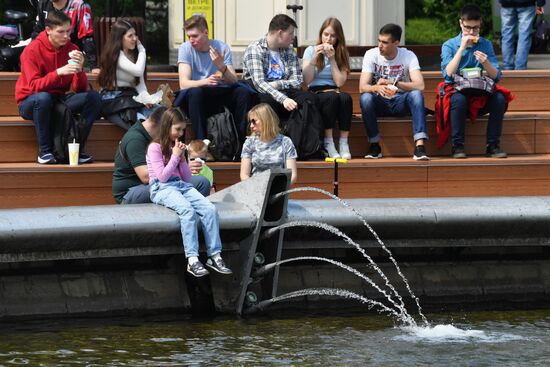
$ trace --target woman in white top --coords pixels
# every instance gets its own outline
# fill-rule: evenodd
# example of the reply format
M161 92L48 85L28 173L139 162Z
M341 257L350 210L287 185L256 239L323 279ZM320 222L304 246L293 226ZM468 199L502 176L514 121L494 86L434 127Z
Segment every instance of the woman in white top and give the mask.
M337 18L332 17L325 20L320 29L317 44L306 49L303 56L303 73L304 81L308 86L309 91L315 93L316 102L323 119L325 130L324 147L331 158L339 158L352 159L349 149L348 138L351 125L352 113L352 99L350 95L340 90L346 81L350 71L349 58L342 26ZM337 120L340 128L339 151L337 151L333 140L333 130Z
M101 93L103 100L102 115L117 126L127 129L137 121L137 114L141 113L146 118L152 111L140 103L136 102L131 98L148 89L145 84L146 52L137 35L134 27L127 20L119 19L112 25L108 41L105 45L100 59L100 73L98 77L98 83L102 89Z

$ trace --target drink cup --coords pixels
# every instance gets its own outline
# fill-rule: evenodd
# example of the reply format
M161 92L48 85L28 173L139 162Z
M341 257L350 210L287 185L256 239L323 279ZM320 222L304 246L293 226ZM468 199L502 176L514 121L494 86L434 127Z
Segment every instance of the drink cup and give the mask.
M79 143L74 142L68 144L69 161L69 165L74 166L78 165L79 157Z
M79 63L77 61L73 59L69 59L68 62L68 64L75 65Z
M394 85L390 84L386 86L387 88L388 90L389 88L389 93L390 97L392 97L397 93L398 89L399 88Z

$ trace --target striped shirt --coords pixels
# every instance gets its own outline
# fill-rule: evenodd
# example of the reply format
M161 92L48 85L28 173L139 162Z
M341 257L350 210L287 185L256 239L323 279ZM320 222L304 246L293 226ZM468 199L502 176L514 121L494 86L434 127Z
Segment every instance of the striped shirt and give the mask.
M258 92L270 94L275 100L281 103L288 97L279 91L293 88L297 89L301 88L303 80L297 55L292 47L278 50L283 67L284 74L280 80L269 80L267 76L270 68L270 50L268 46L266 36L260 39L251 43L246 49L243 58L243 78L246 80L251 80L254 86ZM269 83L274 81L277 85L277 88L273 88Z

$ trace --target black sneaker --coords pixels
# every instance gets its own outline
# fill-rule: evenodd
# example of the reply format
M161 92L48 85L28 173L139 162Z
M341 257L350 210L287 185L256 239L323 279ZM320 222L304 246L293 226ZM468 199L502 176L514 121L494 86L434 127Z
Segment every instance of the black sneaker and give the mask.
M40 164L56 164L57 162L53 154L51 153L45 153L38 156L37 161Z
M203 265L200 261L198 261L191 265L188 262L187 268L187 272L191 274L196 277L202 277L210 274L209 273L209 272Z
M456 145L452 147L452 157L456 159L462 159L467 158L467 155L465 153L464 146L462 145Z
M501 148L497 145L488 145L486 149L486 155L487 157L498 158L505 158L507 157L507 153L500 149Z
M426 153L425 146L423 145L419 145L415 147L415 149L413 157L414 160L429 160L429 158Z
M77 163L81 164L92 163L93 161L93 157L89 155L82 153L83 154L79 154L79 162Z
M380 143L371 143L369 147L369 149L366 156L364 157L367 159L377 159L382 158L382 154L380 145L378 144Z
M221 257L219 257L215 260L211 257L209 257L206 262L206 266L215 271L219 273L229 275L227 274L232 274L232 271L225 264L225 263Z

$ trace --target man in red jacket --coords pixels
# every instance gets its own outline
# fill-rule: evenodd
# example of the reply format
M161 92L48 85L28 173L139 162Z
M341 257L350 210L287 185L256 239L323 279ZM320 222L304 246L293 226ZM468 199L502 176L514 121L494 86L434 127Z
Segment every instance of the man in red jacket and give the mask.
M88 91L88 79L82 69L84 61L84 56L70 40L70 29L71 19L61 11L56 10L49 12L46 22L46 27L35 40L26 47L21 56L21 74L16 84L15 93L20 115L25 119L34 121L39 148L38 163L43 164L52 164L57 162L52 152L53 142L52 130L54 125L51 119L53 106L56 100L62 100L74 114L78 112L86 120L89 129L100 113L101 98L99 94L92 90ZM92 161L92 157L81 153L79 159L79 163L87 163ZM72 89L73 93L68 93Z

